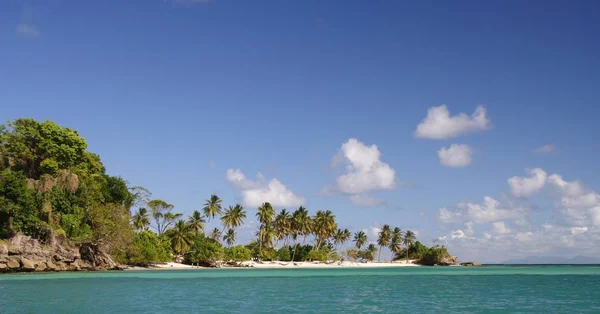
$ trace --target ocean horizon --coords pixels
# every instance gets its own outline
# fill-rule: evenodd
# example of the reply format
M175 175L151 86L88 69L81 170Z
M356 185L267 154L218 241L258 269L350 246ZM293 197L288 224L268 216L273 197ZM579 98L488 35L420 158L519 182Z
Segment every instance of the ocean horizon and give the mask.
M2 313L177 313L185 312L220 313L329 313L340 312L357 313L374 312L399 313L403 312L422 313L442 312L447 313L483 312L506 313L574 312L587 313L600 313L600 265L495 265L479 267L350 268L322 269L215 269L42 273L7 274L0 276L0 288L3 292L0 307Z

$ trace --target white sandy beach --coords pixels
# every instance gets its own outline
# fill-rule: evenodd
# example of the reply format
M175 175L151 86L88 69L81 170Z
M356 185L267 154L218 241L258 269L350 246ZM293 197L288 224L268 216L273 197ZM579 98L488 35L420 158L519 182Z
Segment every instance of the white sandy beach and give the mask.
M421 265L414 264L414 260L407 261L389 262L370 262L366 263L345 261L341 262L326 263L320 262L293 262L270 261L260 262L250 261L242 262L242 265L250 268L271 269L275 269L279 268L284 269L324 268L336 268L349 267L366 268L389 267L417 267ZM153 265L151 268L133 267L129 270L166 269L195 269L204 268L209 269L211 268L193 266L179 263L169 262L169 263ZM221 268L244 268L242 267L234 267L224 266Z

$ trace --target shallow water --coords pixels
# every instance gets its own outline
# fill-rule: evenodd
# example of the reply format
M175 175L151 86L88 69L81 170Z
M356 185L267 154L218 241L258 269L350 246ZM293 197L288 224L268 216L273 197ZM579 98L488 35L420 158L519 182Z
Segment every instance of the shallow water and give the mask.
M332 313L348 312L425 313L556 313L577 312L600 313L600 266L486 266L481 268L459 267L306 269L272 269L162 270L119 272L61 273L0 275L0 313L201 313L214 312L259 313Z

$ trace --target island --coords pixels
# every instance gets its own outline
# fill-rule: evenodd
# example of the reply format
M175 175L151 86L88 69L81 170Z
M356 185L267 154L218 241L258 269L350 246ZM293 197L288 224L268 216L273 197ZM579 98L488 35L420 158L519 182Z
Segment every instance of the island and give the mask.
M161 199L155 199L147 189L139 186L131 186L121 177L108 174L98 154L87 151L87 142L75 131L50 121L40 122L33 119L18 119L0 127L0 273L19 272L117 270L139 267L185 268L204 267L338 267L345 266L362 267L436 265L457 265L457 259L443 246L426 246L418 241L414 232L387 224L383 225L375 243L370 243L365 231L352 232L338 227L335 214L330 210L318 210L312 213L303 206L293 210L275 209L268 201L256 209L257 227L254 240L238 245L237 236L247 217L247 209L238 204L225 206L219 196L212 195L187 217L175 210L175 206ZM382 261L381 255L386 249L394 257L389 261ZM205 231L205 224L210 221L217 222L219 226Z

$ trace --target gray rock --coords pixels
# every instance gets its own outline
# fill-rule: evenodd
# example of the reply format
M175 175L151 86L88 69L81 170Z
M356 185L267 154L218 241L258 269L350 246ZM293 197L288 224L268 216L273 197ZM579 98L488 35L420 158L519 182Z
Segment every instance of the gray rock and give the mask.
M0 273L4 272L8 270L8 266L6 264L2 263L0 263Z
M0 244L0 255L8 255L8 246L5 244Z

